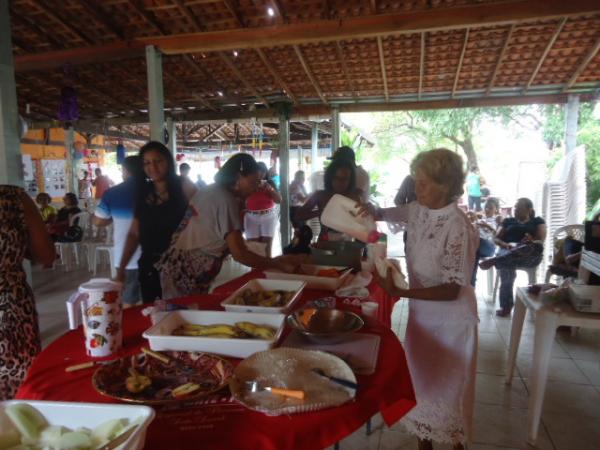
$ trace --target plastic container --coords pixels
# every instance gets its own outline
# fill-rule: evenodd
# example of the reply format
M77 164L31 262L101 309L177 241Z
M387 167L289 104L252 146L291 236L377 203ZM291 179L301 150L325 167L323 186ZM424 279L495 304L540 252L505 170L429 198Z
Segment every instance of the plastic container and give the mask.
M285 314L240 313L217 311L200 311L179 310L170 313L155 325L144 332L143 337L148 339L151 350L160 351L170 350L175 351L201 351L239 358L244 358L256 352L267 350L273 347L280 337L284 327ZM227 324L231 325L243 321L251 322L258 325L265 325L273 327L278 330L272 340L260 339L243 339L233 338L229 339L197 336L182 336L172 335L174 330L185 323L201 325L220 324Z
M362 256L365 245L364 243L355 241L326 241L317 243L310 248L311 252L311 262L317 265L325 265L345 267L352 267L353 269L360 270Z
M115 448L115 450L143 450L146 437L146 429L155 416L154 410L148 406L140 405L107 404L91 403L18 400L11 400L0 403L0 408L13 404L26 403L37 409L47 420L50 425L61 425L73 429L81 427L93 428L108 420L115 419L127 419L131 422L140 419L140 424L130 437L122 444Z
M376 224L371 216L362 216L358 214L358 209L355 201L339 194L335 194L329 201L324 209L320 219L322 224L337 231L342 232L356 239L366 243L372 243L377 242L380 233L377 231Z
M319 265L303 264L300 267L303 272L302 274L298 274L272 271L264 271L266 278L284 280L297 280L306 282L306 287L312 289L319 289L336 291L349 275L352 269L349 268L341 272L339 277L332 277L318 276L317 274L319 270L325 270L333 268L342 270L342 267Z
M253 279L241 287L223 301L221 305L226 311L241 312L275 314L288 312L293 304L299 299L303 290L306 285L305 281L285 280ZM238 295L248 288L253 292L278 290L283 291L294 291L294 296L285 305L278 307L243 305L234 304L233 301Z

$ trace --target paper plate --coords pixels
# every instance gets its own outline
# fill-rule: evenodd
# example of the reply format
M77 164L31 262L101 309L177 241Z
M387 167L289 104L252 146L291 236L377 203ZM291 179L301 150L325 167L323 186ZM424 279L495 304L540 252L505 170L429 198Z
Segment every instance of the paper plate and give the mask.
M96 370L92 379L94 388L100 393L109 397L127 402L155 405L203 397L218 391L227 385L234 369L230 362L214 354L195 352L164 352L172 361L167 365L144 354L140 354L124 357L110 364L102 366ZM138 393L132 393L126 389L126 380L130 375L129 370L133 366L139 374L147 376L151 379L151 386ZM195 383L200 385L200 389L184 397L176 398L171 394L172 390L186 383Z
M350 367L341 359L328 353L290 348L279 348L254 354L240 363L234 370L234 374L230 381L230 389L235 399L250 409L274 416L288 414L315 411L341 405L354 399L356 393L354 389L344 387L312 371L313 368L321 369L328 375L355 382L356 378ZM304 400L277 395L267 391L253 393L248 391L243 382L255 380L261 385L305 391Z

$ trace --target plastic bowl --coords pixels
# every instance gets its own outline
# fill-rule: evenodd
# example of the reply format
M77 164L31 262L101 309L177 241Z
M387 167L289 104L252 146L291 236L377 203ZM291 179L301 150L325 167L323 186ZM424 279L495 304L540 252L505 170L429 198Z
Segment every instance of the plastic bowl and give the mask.
M287 316L287 322L290 327L296 330L308 339L316 343L330 344L340 342L348 335L361 329L364 323L361 317L351 312L337 309L321 308L307 308L295 312Z

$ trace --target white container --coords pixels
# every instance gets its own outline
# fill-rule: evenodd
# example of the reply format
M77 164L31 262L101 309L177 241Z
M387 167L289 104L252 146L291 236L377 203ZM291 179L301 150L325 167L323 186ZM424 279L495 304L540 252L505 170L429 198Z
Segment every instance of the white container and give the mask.
M115 419L127 419L131 422L140 419L140 424L130 437L121 445L115 448L121 450L141 450L144 446L147 428L155 416L154 410L148 406L138 405L107 404L95 403L63 402L47 401L11 400L0 403L0 409L11 404L27 403L38 410L46 418L50 425L61 425L73 429L81 427L93 428L108 420Z
M83 322L86 351L89 356L96 357L105 357L116 353L122 348L122 323L121 284L104 278L95 278L81 285L76 292L67 300L67 308L70 328L75 329Z
M580 312L593 313L600 313L600 286L580 284L573 283L569 285L569 297L574 309Z
M160 351L200 351L240 358L244 358L256 352L267 350L273 347L280 337L284 327L285 314L240 313L217 311L200 311L181 310L171 312L155 325L144 332L143 337L148 339L151 350ZM229 339L195 336L180 336L172 335L173 331L185 323L200 325L227 324L232 325L242 321L247 321L259 325L271 326L277 330L273 340L257 339L239 339L235 338Z
M326 269L341 269L343 267L318 265L304 264L300 266L304 274L294 274L282 272L264 271L265 275L268 279L283 280L296 280L306 282L306 288L329 290L336 291L349 275L352 269L349 268L340 274L338 278L318 276L316 274L319 270Z
M364 316L373 318L377 318L377 312L379 304L371 301L361 302L361 311Z
M273 314L274 313L285 313L289 311L291 307L300 297L303 290L306 285L305 281L285 280L253 279L237 290L220 304L226 311ZM233 301L237 296L249 288L253 292L270 291L277 290L294 292L293 297L289 300L287 304L279 307L272 307L234 304Z
M358 213L358 209L355 201L347 197L335 193L326 205L320 218L322 224L337 231L345 233L354 238L366 243L372 243L378 241L379 235L375 222L371 216L363 216Z

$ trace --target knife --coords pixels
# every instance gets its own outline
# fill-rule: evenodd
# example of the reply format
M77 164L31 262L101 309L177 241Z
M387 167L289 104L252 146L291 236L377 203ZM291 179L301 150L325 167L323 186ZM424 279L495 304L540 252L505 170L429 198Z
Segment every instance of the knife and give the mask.
M113 450L122 444L126 442L137 429L139 425L134 425L129 428L107 443L99 447L95 450Z

